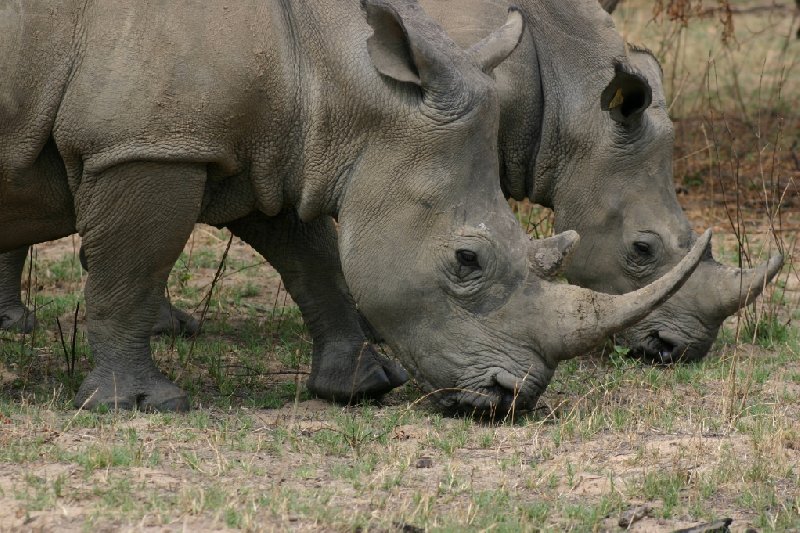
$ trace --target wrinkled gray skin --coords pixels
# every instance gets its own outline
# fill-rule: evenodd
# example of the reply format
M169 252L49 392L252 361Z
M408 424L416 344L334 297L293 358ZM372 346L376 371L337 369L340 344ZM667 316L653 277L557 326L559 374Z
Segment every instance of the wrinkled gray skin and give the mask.
M570 282L605 293L620 294L640 288L665 273L684 256L696 237L675 196L672 169L673 129L666 108L659 64L648 52L627 49L612 20L595 0L520 0L516 2L528 24L518 51L495 71L501 102L500 146L501 184L506 195L518 199L527 198L555 210L555 231L576 230L582 237L564 273ZM684 287L654 313L617 336L617 343L628 346L632 353L659 362L700 359L709 351L723 320L757 297L783 264L779 254L758 268L744 271L724 266L714 261L710 252ZM481 39L505 16L502 4L480 0L422 0L422 5L460 45Z
M366 345L353 301L427 390L446 389L437 396L442 405L468 409L509 408L514 397L521 408L534 404L560 359L641 317L670 295L693 270L708 242L708 234L670 274L633 294L615 297L546 281L578 240L574 231L543 241L529 241L508 209L498 186L497 146L498 101L489 73L516 47L523 30L521 15L513 11L502 28L463 53L412 1L367 0L366 19L358 2L339 0L229 6L176 1L147 7L119 0L93 3L23 0L0 5L0 229L0 253L80 232L89 270L86 289L88 339L97 365L80 386L76 406L187 410L188 396L159 372L150 355L149 337L160 307L168 274L196 221L225 226L267 256L291 286L315 340L315 372L334 375L333 384L349 379L359 391L359 366L348 368L346 362L381 364L363 354ZM337 255L332 247L332 216L338 217L341 234ZM542 314L541 333L527 320L532 309Z

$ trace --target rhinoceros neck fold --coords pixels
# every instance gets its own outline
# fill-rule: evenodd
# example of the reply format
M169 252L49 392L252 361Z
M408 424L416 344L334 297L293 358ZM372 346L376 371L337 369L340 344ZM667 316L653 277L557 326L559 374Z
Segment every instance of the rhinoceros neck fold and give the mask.
M285 2L287 24L292 34L297 38L293 52L296 66L295 100L298 108L295 114L296 138L282 138L280 142L292 142L292 179L285 183L284 202L294 206L302 220L310 220L323 215L337 216L346 187L362 153L372 140L393 129L398 110L387 105L385 97L387 81L377 72L367 56L366 41L372 31L363 19L346 10L335 10L338 18L327 12L323 4ZM360 44L345 55L327 45L338 40L347 40ZM408 87L394 87L398 93L414 94L416 90Z

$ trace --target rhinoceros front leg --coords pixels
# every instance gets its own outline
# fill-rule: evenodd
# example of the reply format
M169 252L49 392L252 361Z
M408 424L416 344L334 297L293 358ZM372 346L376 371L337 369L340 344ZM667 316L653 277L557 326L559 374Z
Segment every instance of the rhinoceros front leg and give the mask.
M191 315L172 305L166 296L162 296L157 319L151 331L153 336L183 336L190 337L199 333L199 322ZM79 258L83 269L88 272L88 266L85 254L84 248L80 247Z
M362 329L360 318L343 277L338 254L336 230L330 218L320 218L308 223L301 222L293 210L275 217L253 214L228 225L231 231L262 254L280 274L288 291L300 308L313 340L312 369L306 386L318 397L340 402L349 402L355 399L380 397L408 380L408 374L399 364L378 353L367 339Z
M88 338L96 366L83 382L75 399L75 405L93 408L103 405L112 408L185 411L190 407L187 395L160 372L151 357L149 338L158 314L169 272L188 238L199 213L206 174L201 165L175 165L139 162L118 165L95 176L84 176L76 198L78 229L81 233L89 272L85 289Z
M9 252L0 254L0 330L8 330L29 333L34 329L35 323L34 314L21 302L21 277L29 247L25 247Z

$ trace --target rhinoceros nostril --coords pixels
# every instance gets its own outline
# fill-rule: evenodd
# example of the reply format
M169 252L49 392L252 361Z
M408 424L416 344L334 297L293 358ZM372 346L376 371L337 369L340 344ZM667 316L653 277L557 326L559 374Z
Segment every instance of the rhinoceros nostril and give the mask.
M676 346L669 337L665 339L661 336L661 332L653 330L636 346L632 347L632 354L642 358L652 364L661 365L668 365L675 362Z
M659 337L657 342L658 346L657 357L659 363L664 364L669 364L674 362L673 358L674 352L674 346L669 342L664 340Z
M523 380L518 379L512 374L506 371L501 371L494 376L495 388L500 400L497 410L505 412L509 411L514 407L520 392Z

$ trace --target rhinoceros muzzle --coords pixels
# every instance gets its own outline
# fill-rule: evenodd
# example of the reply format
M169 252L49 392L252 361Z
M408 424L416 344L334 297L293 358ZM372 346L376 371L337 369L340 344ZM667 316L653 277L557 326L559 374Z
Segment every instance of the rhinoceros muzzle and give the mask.
M647 317L644 321L625 330L620 337L622 343L630 348L630 354L655 364L668 364L701 360L710 349L724 320L744 306L751 304L783 266L783 256L778 254L756 268L742 269L724 266L712 259L703 261L684 289L680 291L666 304Z
M534 408L539 398L545 389L552 375L542 376L541 368L535 375L529 374L519 377L506 370L500 369L494 369L486 372L485 384L480 386L464 387L439 400L441 405L454 412L476 415L487 415L495 419L504 417L511 412L520 413L528 411ZM545 379L544 383L539 382L541 378Z
M626 330L616 337L615 343L629 347L629 355L655 365L666 365L699 360L708 352L716 337L718 327L702 323L695 318L692 323L681 326L666 324L658 324L649 319ZM658 317L665 312L654 314Z
M653 330L648 333L641 342L629 342L631 354L653 364L660 365L666 365L699 359L707 352L709 343L706 339L713 339L714 335L704 335L704 340L689 340L669 330Z
M654 361L659 364L670 364L687 361L697 360L703 357L710 347L717 334L708 334L704 335L702 340L692 340L683 338L683 337L668 330L655 331L655 341L658 347L657 352L658 359Z
M535 361L527 372L516 364L507 362L481 370L470 369L457 381L453 387L436 389L428 383L422 382L423 388L431 390L430 399L446 412L450 414L462 414L482 416L488 416L493 419L498 419L513 411L519 413L533 409L552 378L556 368L547 364L534 354L529 354Z

